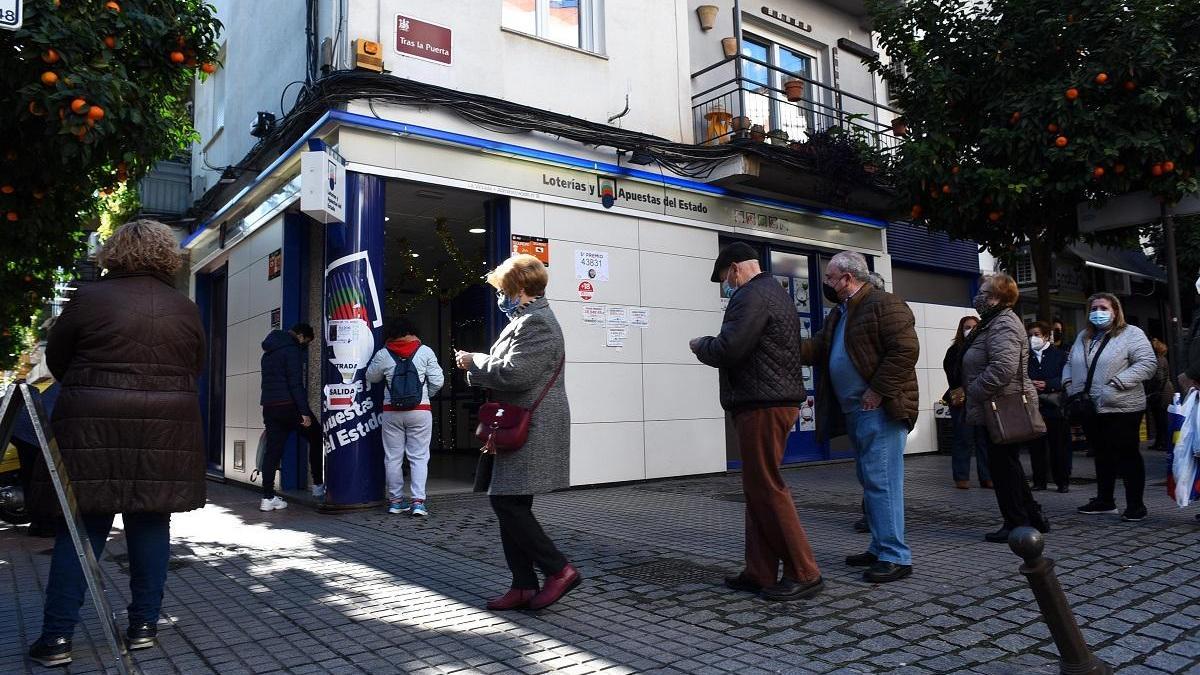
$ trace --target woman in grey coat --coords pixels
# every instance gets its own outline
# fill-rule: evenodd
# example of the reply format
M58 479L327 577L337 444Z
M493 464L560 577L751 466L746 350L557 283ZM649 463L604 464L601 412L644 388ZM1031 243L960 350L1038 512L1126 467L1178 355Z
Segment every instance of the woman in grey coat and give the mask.
M965 392L966 424L974 426L976 442L987 448L987 457L995 494L1004 522L1000 529L985 535L985 541L1006 542L1012 528L1029 525L1043 532L1049 532L1049 523L1026 482L1020 458L1021 443L999 444L991 440L985 425L986 403L1004 395L1024 392L1030 401L1037 401L1037 392L1028 375L1028 346L1024 324L1012 309L1019 296L1019 290L1014 280L1008 274L999 273L985 277L973 302L980 315L980 322L970 334L963 348L962 383Z
M1097 497L1077 510L1084 514L1117 514L1114 492L1117 474L1124 478L1126 507L1121 520L1140 521L1148 514L1143 499L1145 483L1145 469L1139 446L1139 427L1147 405L1143 383L1154 375L1157 367L1157 358L1149 341L1139 328L1126 324L1120 300L1108 293L1097 293L1089 298L1089 324L1078 336L1072 348L1062 378L1068 397L1082 391L1086 384L1089 367L1096 362L1090 393L1097 412L1082 419L1084 430L1094 454L1097 474Z
M565 347L562 331L544 295L549 273L540 260L527 254L510 257L489 274L486 281L497 289L497 305L510 319L488 354L460 352L456 355L457 366L467 372L468 384L489 389L492 400L533 409L527 441L519 450L496 454L489 489L490 500L499 521L504 552L514 579L509 592L488 602L488 609L501 610L524 608L541 609L557 601L580 583L581 577L544 532L532 511L533 496L569 486L570 412L564 385ZM535 566L545 575L545 585L539 590Z

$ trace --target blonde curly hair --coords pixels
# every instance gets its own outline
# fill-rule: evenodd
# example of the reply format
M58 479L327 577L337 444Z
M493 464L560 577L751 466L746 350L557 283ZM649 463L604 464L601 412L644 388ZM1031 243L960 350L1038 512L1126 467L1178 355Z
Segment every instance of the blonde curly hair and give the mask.
M175 274L182 262L178 243L169 227L158 221L147 219L139 219L120 226L104 243L97 257L98 264L111 272L119 273L140 272L156 272L171 276Z

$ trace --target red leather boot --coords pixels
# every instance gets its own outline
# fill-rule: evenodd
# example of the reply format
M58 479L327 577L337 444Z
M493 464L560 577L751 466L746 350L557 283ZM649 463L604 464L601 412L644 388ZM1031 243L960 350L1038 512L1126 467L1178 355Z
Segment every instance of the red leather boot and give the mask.
M509 610L520 609L528 607L532 598L538 593L537 589L527 589L511 588L507 593L502 596L489 600L486 606L488 610Z
M556 602L567 593L579 585L583 578L572 565L567 564L560 572L547 578L542 589L529 601L529 608L535 610L544 608Z

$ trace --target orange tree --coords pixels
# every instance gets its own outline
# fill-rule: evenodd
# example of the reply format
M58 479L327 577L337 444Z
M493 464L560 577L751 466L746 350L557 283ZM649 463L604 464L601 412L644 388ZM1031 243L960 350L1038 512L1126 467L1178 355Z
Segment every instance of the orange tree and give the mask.
M961 238L972 239L1003 255L1029 245L1038 281L1039 315L1050 317L1049 277L1052 253L1080 237L1076 219L1076 204L1145 189L1163 201L1172 202L1198 188L1196 140L1200 102L1200 0L1122 0L996 0L964 3L960 0L867 0L885 54L869 64L884 77L911 130L898 150L895 176L913 221Z
M0 363L10 362L22 332L36 307L52 292L55 270L73 263L81 247L83 227L94 216L100 196L127 182L134 184L157 161L186 149L196 136L185 103L194 76L215 73L219 25L211 7L199 0L25 0L25 20L21 30L0 32L0 252Z

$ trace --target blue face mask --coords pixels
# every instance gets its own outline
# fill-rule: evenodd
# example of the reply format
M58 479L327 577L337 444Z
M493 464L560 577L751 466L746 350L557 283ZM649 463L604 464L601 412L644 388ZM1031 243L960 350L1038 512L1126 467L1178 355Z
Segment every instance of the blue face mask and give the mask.
M1104 328L1108 327L1112 320L1112 312L1107 310L1092 310L1089 314L1089 321L1098 328Z
M731 298L737 289L732 286L728 281L721 281L721 291L722 297L727 299Z
M520 307L521 303L519 297L515 298L511 298L507 296L502 292L498 290L497 295L497 305L501 312L507 315L511 315L516 310Z

